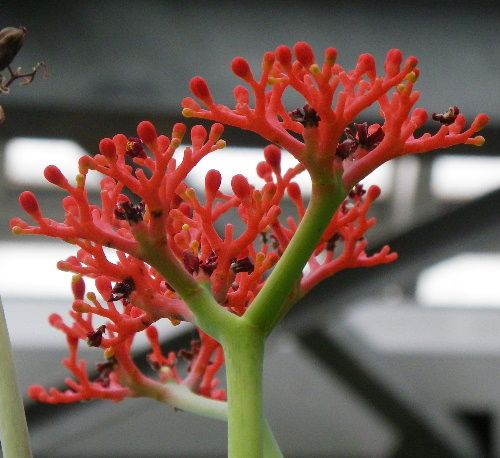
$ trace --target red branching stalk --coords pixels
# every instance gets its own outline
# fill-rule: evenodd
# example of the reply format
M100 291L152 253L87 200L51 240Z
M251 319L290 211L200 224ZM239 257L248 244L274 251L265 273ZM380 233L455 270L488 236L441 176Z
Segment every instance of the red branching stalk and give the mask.
M369 53L361 55L354 70L348 71L336 63L337 49L329 48L325 51L322 65L318 64L312 49L305 41L294 45L295 62L289 47L281 46L264 55L260 80L255 78L248 62L240 56L232 61L232 71L250 86L255 101L252 106L249 90L243 86L237 86L234 93L236 103L234 108L216 104L205 80L198 76L191 80L191 91L204 104L205 108L192 98L184 98L184 116L208 119L255 132L271 142L282 146L296 157L312 173L319 156L334 169L341 172L346 190L350 188L387 160L409 153L420 153L464 143L481 146L485 138L475 135L488 121L487 115L479 113L468 129L464 115L459 114L449 123L443 124L436 134L427 133L417 138L414 133L426 123L428 115L424 109L414 108L420 94L413 89L419 74L416 57L409 57L403 62L402 52L394 48L388 52L384 67L386 75L378 77L375 60ZM365 109L374 104L379 104L382 122L368 127L369 134L380 130L379 141L369 143L357 139L355 144L348 145L341 141L345 131ZM282 100L283 93L290 88L303 96L306 104L303 110L287 111ZM314 154L305 144L314 145Z
M195 313L183 299L183 290L199 283L212 293L216 306L232 316L243 316L259 294L271 272L289 246L306 212L307 203L294 179L306 169L315 183L340 174L348 197L332 217L290 301L295 302L320 282L343 269L392 263L398 256L387 247L374 254L367 254L366 234L376 221L367 214L381 191L375 186L366 191L356 183L385 161L403 154L418 153L462 143L481 145L485 139L472 136L487 123L487 115L479 114L468 129L458 108L432 117L442 125L436 134L413 135L427 120L425 109L413 109L419 94L412 89L419 73L416 58L410 57L403 64L401 51L390 50L385 63L385 76L377 76L374 58L367 54L361 56L355 69L348 72L335 62L337 51L327 48L322 66L317 64L312 49L305 43L297 43L293 53L286 45L264 55L260 80L255 79L248 63L240 57L233 60L232 71L250 86L254 101L250 102L250 90L240 85L235 90L236 108L216 104L204 79L198 76L191 81L192 93L206 105L204 109L192 98L183 99L184 116L195 116L254 131L273 143L264 149L264 160L256 166L264 185L251 184L242 174L231 179L232 194L222 193L220 172L211 169L206 175L203 199L186 182L186 177L204 156L224 147L222 124L214 123L209 132L199 124L190 130L191 145L175 156L187 129L182 123L174 125L171 136L159 135L149 121L139 123L136 137L121 135L101 140L98 155L81 157L76 183L72 185L54 164L46 167L45 178L68 193L62 201L66 216L61 223L45 216L33 192L23 191L18 201L36 224L15 217L11 222L13 233L43 235L63 240L77 247L76 255L58 263L59 269L73 273L72 288L74 296L70 326L59 315L52 315L49 323L67 335L70 354L64 363L72 375L66 391L35 386L29 391L32 398L51 403L101 399L118 401L130 396L148 396L168 402L167 382L183 386L202 397L225 400L217 375L225 360L221 345L202 328ZM197 327L199 338L193 340L190 348L177 353L164 351L159 338L165 317L172 326L186 321ZM154 374L142 372L131 357L135 336L144 331L152 347L148 359ZM94 378L88 375L86 363L78 359L79 342L102 349L106 360L97 366ZM102 173L100 204L91 203L85 181L90 170ZM380 107L383 123L370 125L362 123L349 127L366 108L376 102ZM289 112L281 99L288 87L303 95L306 106ZM155 265L145 249L144 240L173 267L171 277ZM222 217L235 209L245 228L237 235L232 223L219 228ZM296 157L298 164L287 171L281 169L281 147ZM296 208L296 217L281 215L281 202L289 197ZM84 276L93 282L96 291L85 294Z

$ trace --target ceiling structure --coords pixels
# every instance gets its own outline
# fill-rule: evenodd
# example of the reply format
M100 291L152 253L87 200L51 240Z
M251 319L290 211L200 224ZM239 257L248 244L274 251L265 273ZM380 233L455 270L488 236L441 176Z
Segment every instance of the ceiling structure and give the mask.
M500 153L500 49L497 39L500 8L495 2L365 2L195 2L188 4L170 1L46 2L2 2L2 26L26 25L28 38L15 63L26 68L43 59L50 73L26 88L15 87L0 100L8 118L0 130L0 202L0 272L12 268L11 256L21 246L28 248L27 263L39 252L40 269L50 269L56 261L44 253L55 245L13 240L7 227L9 218L20 213L16 197L23 188L5 176L5 147L11 139L21 137L63 138L75 141L85 150L94 153L99 139L121 131L132 135L139 120L150 119L166 130L179 118L180 100L188 94L188 80L199 73L207 78L219 100L229 102L236 79L228 69L234 55L245 55L256 66L263 52L280 44L308 40L318 52L329 45L339 48L341 64L351 67L360 53L371 52L380 63L388 49L397 47L420 58L422 102L432 113L458 104L469 118L479 111L489 112L493 120L485 132L488 142L484 149L460 148L457 155L476 154L495 157ZM396 264L368 270L344 272L314 290L289 316L269 341L265 385L269 420L287 457L342 457L431 456L500 456L500 333L496 325L500 318L499 307L424 307L415 291L426 268L462 253L500 253L500 192L477 197L441 198L431 186L437 154L419 158L405 158L395 163L384 199L373 209L380 222L370 239L372 248L388 242L402 256ZM120 404L94 403L72 406L44 406L25 400L36 457L220 457L225 455L225 425L185 414L147 400L129 400ZM48 291L43 297L29 296L26 286L18 291L0 280L0 288L9 323L23 393L31 383L61 386L66 374L59 361L65 356L64 340L46 326L43 317L70 304L61 294ZM44 208L57 215L61 194L34 185ZM263 146L255 136L227 129L229 144ZM180 330L165 345L176 350L190 339L190 330ZM138 345L136 358L142 361L146 347ZM374 120L375 110L366 115Z

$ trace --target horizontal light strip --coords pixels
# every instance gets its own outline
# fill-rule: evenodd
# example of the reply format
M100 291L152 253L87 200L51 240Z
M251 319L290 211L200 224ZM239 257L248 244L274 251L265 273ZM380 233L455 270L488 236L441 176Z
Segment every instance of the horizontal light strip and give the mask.
M498 283L500 272L500 254L477 253L467 253L455 256L425 269L418 277L416 285L416 298L420 305L442 307L500 307L500 290Z
M46 181L43 174L45 167L50 164L58 166L66 177L71 181L78 174L78 159L87 153L75 141L64 139L34 138L16 137L6 142L4 154L4 175L11 184L22 186L49 187L56 189L53 185ZM93 188L97 187L99 179L95 173L88 174L87 184Z
M431 192L438 198L446 200L463 200L475 198L500 187L500 157L472 156L460 156L444 155L435 159L432 165L430 187L431 185Z

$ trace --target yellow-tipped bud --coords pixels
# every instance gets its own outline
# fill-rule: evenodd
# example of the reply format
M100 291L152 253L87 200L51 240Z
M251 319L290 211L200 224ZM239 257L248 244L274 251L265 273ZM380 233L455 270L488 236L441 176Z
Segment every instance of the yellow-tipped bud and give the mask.
M412 71L413 72L409 72L405 77L405 81L406 80L410 82L415 83L417 81L418 77L416 73Z
M189 224L186 223L182 225L182 230L187 231L189 231L190 227Z
M115 351L113 347L109 347L104 350L104 354L105 358L109 360L110 359L114 357L115 353Z
M78 187L83 187L85 183L85 177L82 173L76 175L76 183Z
M318 64L313 64L309 67L309 71L313 74L316 75L319 75L321 73L321 69Z
M86 295L87 299L91 301L95 301L97 300L96 295L94 292L88 292Z
M88 313L91 311L91 307L87 304L81 301L76 303L72 306L73 311L79 313Z
M194 189L192 188L188 188L185 190L185 194L187 198L191 199L191 200L196 198L196 193Z
M192 249L194 254L197 255L199 251L200 245L198 241L199 240L193 240L190 245L191 249Z
M269 77L268 80L268 84L272 85L282 83L283 81L283 79L281 78L273 77Z
M259 265L263 263L265 259L266 255L262 252L260 252L256 254L256 264Z
M404 93L406 91L407 87L404 83L400 83L396 88L399 93Z
M222 149L226 147L226 141L221 139L217 141L215 145L216 149Z
M192 109L188 108L183 108L182 113L183 116L187 118L193 117L194 115L194 111Z
M17 235L19 235L23 234L23 229L21 227L17 226L13 226L11 230L12 234Z
M467 143L480 147L484 145L486 141L484 137L482 136L477 136L468 140Z

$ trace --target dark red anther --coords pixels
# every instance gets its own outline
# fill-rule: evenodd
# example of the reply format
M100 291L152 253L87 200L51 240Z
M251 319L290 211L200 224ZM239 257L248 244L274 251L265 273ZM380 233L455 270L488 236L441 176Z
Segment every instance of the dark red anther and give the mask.
M200 265L200 261L198 257L191 252L193 251L187 250L183 252L183 262L184 266L186 269L190 274L197 273L198 273Z
M316 111L311 107L307 103L302 109L298 108L291 112L289 114L292 120L299 122L305 127L318 127L320 118Z
M208 258L202 263L200 265L201 268L206 275L210 276L216 268L217 266L218 261L218 257L212 250L212 252Z
M128 298L135 288L135 283L132 277L128 277L121 282L117 282L112 289L112 294L108 301L111 302L124 299L128 299Z
M236 273L245 272L250 273L254 271L254 266L252 262L249 258L250 257L246 257L238 260L235 260L230 266L233 272Z
M342 240L342 236L340 234L336 233L327 241L326 246L326 250L329 251L334 251L336 246L336 243L341 240Z
M358 201L366 194L366 191L361 183L359 183L355 185L353 189L349 192L348 197L353 200Z
M147 158L147 155L144 149L144 145L141 139L136 137L129 137L126 146L126 153L128 157L135 158L137 157L142 158Z
M455 122L456 118L460 112L459 108L456 106L451 106L446 112L442 113L433 113L432 118L434 120L439 122L444 125L449 125Z
M379 126L375 131L368 135L368 122L357 124L355 122L354 127L356 132L349 128L344 129L346 139L337 146L336 155L342 159L345 159L354 153L359 146L367 151L371 151L377 147L383 139L385 135L383 129Z
M105 362L96 364L96 369L99 375L94 381L99 384L106 388L109 387L110 381L110 376L117 364L117 360L115 358L111 358Z
M101 345L103 334L106 330L106 326L105 325L101 325L93 332L89 332L87 335L87 342L88 346L93 347L98 347Z
M132 204L129 200L118 204L114 211L115 217L120 220L126 220L130 223L137 223L143 220L144 210L145 212L145 206L144 202L140 202L136 204Z

